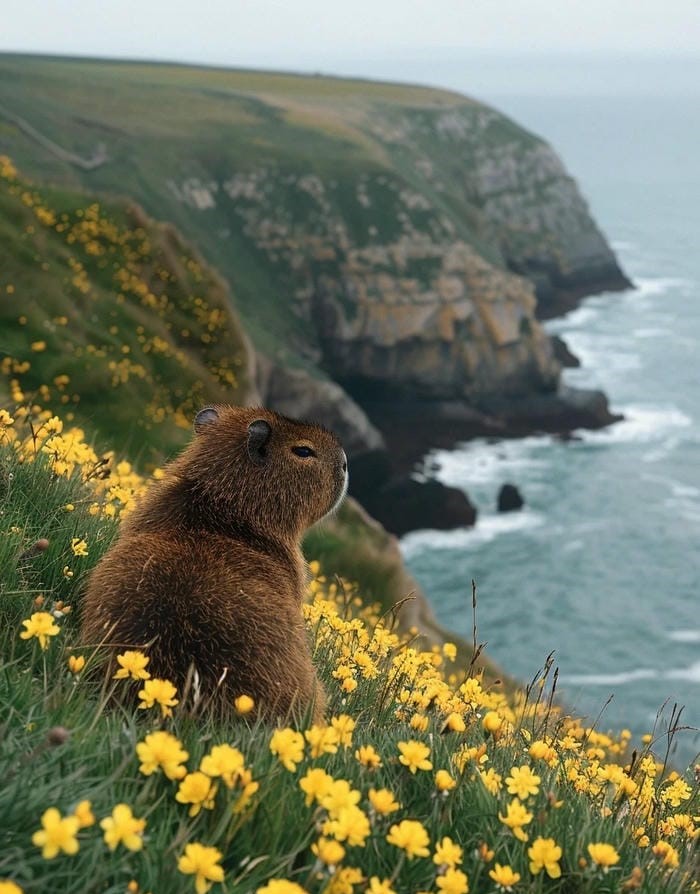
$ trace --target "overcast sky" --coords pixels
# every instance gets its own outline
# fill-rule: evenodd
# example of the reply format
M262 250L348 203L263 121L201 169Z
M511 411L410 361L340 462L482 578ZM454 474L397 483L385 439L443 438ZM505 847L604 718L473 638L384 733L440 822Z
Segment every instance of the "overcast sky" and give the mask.
M295 68L304 70L361 67L364 61L443 51L487 50L501 52L606 52L621 53L654 52L667 54L700 53L700 0L343 0L125 0L15 0L3 17L0 48L68 54L124 56L207 62L215 64Z

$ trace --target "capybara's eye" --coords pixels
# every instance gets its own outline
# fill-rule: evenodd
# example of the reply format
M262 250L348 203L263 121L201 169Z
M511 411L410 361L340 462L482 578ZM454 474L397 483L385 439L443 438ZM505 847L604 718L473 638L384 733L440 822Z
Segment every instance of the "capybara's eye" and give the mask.
M304 445L298 445L291 448L292 452L296 455L303 458L307 458L312 456L316 456L315 452L311 447Z

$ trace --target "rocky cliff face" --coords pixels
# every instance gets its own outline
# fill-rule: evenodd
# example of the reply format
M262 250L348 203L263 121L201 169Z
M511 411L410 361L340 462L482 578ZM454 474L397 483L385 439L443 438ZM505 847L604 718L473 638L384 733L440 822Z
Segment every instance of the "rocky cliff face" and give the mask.
M32 174L131 194L158 218L173 220L228 279L234 303L256 351L259 397L286 413L321 417L338 429L355 459L357 493L385 505L377 494L407 472L426 447L479 433L508 434L539 427L554 430L603 424L611 419L602 395L574 395L559 388L560 366L538 319L571 305L581 293L628 285L570 176L549 146L496 111L457 94L421 88L334 79L140 65L0 58L0 112L9 122L0 142ZM70 162L100 144L99 163L88 168Z

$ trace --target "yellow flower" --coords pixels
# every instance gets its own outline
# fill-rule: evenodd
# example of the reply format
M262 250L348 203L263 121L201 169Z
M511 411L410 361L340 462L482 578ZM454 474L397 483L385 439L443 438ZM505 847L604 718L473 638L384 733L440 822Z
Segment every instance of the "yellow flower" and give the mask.
M673 869L677 868L679 864L679 856L678 852L668 841L660 840L652 847L652 851L657 857L661 858L664 866L667 866Z
M375 812L381 815L387 815L401 808L401 804L395 800L392 792L385 788L377 790L371 787L368 793L368 798L371 805Z
M212 746L211 753L203 757L200 764L200 770L211 777L221 777L224 783L229 789L234 786L244 768L244 757L240 750L227 744Z
M403 820L402 822L391 827L386 839L391 844L405 851L409 859L416 857L428 857L430 853L429 848L430 841L427 831L419 821L411 820Z
M619 854L613 846L607 843L590 843L587 848L589 854L592 860L605 872L612 866L618 863L620 859Z
M156 703L160 705L163 717L172 716L172 707L178 704L178 700L175 697L177 691L175 686L170 681L155 678L146 680L144 684L144 688L138 692L138 697L141 702L138 707L144 709L152 708Z
M510 776L506 777L506 781L508 793L524 800L529 796L538 794L541 778L534 773L528 765L524 765L520 767L512 767Z
M46 342L42 340L36 341L31 343L30 347L33 352L43 352L46 348Z
M215 882L221 882L225 879L223 867L219 865L223 855L217 848L203 845L197 842L186 843L184 854L178 860L178 870L184 874L195 875L195 889L198 894L206 894Z
M482 720L482 724L485 731L492 733L494 735L500 731L503 721L500 715L495 711L488 711L484 716Z
M80 656L70 655L67 662L70 672L74 674L78 674L84 668L85 664L85 660L84 656Z
M667 786L660 792L660 799L666 802L672 807L679 807L682 801L690 798L692 793L691 787L680 777Z
M342 714L338 716L331 718L331 725L338 735L339 744L345 747L350 747L352 743L352 736L356 723L353 718L346 714Z
M466 725L462 716L462 715L456 712L451 712L445 720L443 729L456 732L464 732L466 729Z
M443 644L442 650L443 654L449 661L454 662L457 656L457 649L455 643L448 642Z
M310 806L314 800L318 801L329 792L333 784L334 780L326 771L321 768L311 768L299 781L299 785L306 796L305 800L306 806Z
M541 759L550 764L554 763L557 757L557 753L555 749L542 740L536 740L530 745L529 752L530 756L536 759Z
M173 735L166 731L157 731L147 735L144 741L136 744L136 752L141 763L139 769L142 774L148 776L161 769L167 778L173 780L183 779L187 771L183 764L189 757L188 752L184 750L179 740Z
M417 770L431 770L433 766L428 759L430 752L429 747L423 743L415 740L410 740L406 742L402 741L398 742L398 747L401 754L398 760L409 769L412 774L415 774Z
M519 873L513 871L509 865L503 866L497 862L493 869L489 871L489 875L501 891L510 892L515 885L519 882L521 877Z
M269 746L272 753L277 756L285 768L291 772L295 771L298 763L303 759L304 751L304 738L302 734L289 728L285 728L275 730L271 737Z
M341 810L357 805L361 797L360 792L352 788L348 781L342 780L333 780L325 793L318 798L319 803L323 808L327 810L331 818L335 817Z
M179 803L192 804L187 814L193 818L203 809L213 809L217 787L205 773L196 771L186 775L180 783L175 797Z
M372 745L366 745L358 748L355 752L355 757L359 763L371 769L377 769L383 766L380 756Z
M391 880L389 879L380 880L378 876L372 876L369 880L369 885L366 890L366 894L396 894L395 890L391 887Z
M79 843L76 836L80 826L80 820L75 816L67 816L63 819L60 813L54 806L44 812L41 819L42 829L36 831L32 836L32 844L42 848L42 855L44 859L53 859L62 851L69 855L74 855L79 849Z
M253 698L246 694L242 694L234 700L234 706L238 714L242 716L248 714L253 710L255 703Z
M528 848L528 856L530 860L529 868L532 875L537 875L544 869L550 878L555 879L561 877L561 870L559 863L562 857L562 848L556 844L553 838L546 838L538 837L533 842L532 846Z
M143 846L143 833L147 820L134 817L131 809L127 804L121 803L115 806L111 815L100 822L100 826L104 831L104 841L112 852L121 842L129 851L140 851Z
M487 790L491 795L496 796L499 792L501 787L502 777L492 767L484 771L479 770L479 775L482 782Z
M55 624L53 616L47 612L35 612L27 619L22 622L23 626L27 629L19 634L22 639L38 638L42 651L48 647L48 637L56 635L60 633L60 628Z
M257 888L255 894L306 894L306 891L299 884L285 880L272 879L263 887Z
M71 538L71 548L75 556L88 556L88 547L87 543L85 539L77 538Z
M310 754L312 758L316 758L325 753L333 754L337 753L339 740L337 731L331 726L327 726L313 725L311 728L305 731L304 735L310 746Z
M459 869L451 867L446 870L444 874L440 875L436 878L436 887L444 894L468 894L469 890L468 878L466 874Z
M369 835L371 830L369 821L365 813L358 806L351 805L334 811L333 818L324 823L322 829L324 835L331 835L339 841L346 841L351 846L364 846L366 839Z
M73 814L78 820L80 829L86 828L94 824L96 821L95 817L92 811L92 806L90 800L83 800L78 803L73 812Z
M15 420L6 410L0 408L0 426L8 427L14 424Z
M120 666L113 676L114 679L123 679L131 677L135 680L146 680L150 679L150 673L145 669L150 659L141 651L136 650L132 651L127 651L117 656L117 662Z
M311 850L321 862L329 866L336 866L341 862L345 855L345 848L338 842L321 836L318 841L311 846Z
M445 836L436 846L433 861L437 866L445 866L453 868L461 864L463 857L463 849L449 837Z
M437 789L441 792L445 793L455 788L457 784L455 779L450 774L447 770L441 769L435 773L435 781Z
M528 836L524 832L522 827L530 823L533 816L516 797L508 804L506 816L498 814L499 820L510 828L515 836L522 841L527 841Z
M23 889L18 885L14 882L8 879L0 879L0 894L23 894Z

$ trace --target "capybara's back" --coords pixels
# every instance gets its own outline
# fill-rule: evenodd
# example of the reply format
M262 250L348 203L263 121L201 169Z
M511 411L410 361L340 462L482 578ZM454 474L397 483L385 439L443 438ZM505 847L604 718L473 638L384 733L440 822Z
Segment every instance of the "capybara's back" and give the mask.
M85 645L100 646L107 674L112 672L118 652L139 649L148 654L150 675L171 680L182 693L186 684L192 701L226 714L238 694L251 695L260 715L273 720L312 711L317 720L323 713L324 695L313 668L301 611L306 575L299 544L304 530L338 506L347 487L347 459L336 437L322 427L290 420L269 410L218 406L204 409L196 417L194 439L121 526L120 536L92 573L82 610L82 639Z

